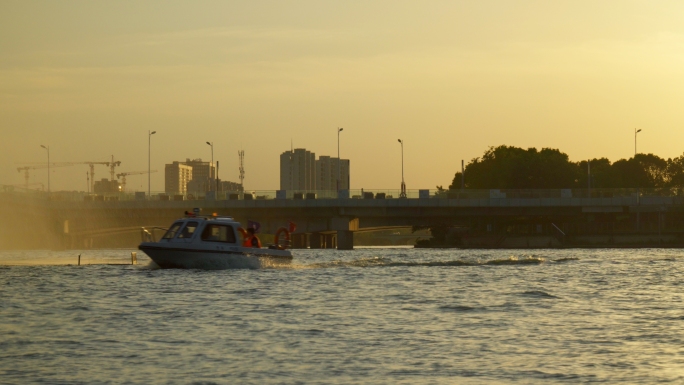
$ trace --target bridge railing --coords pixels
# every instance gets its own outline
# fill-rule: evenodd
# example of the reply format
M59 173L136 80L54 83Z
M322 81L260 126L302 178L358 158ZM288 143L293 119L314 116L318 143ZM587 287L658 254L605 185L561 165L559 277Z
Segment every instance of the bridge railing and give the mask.
M72 191L57 191L50 194L49 199L56 201L125 201L148 200L157 201L234 200L313 199L399 199L401 191L397 189L352 189L343 191L325 190L253 190L245 192L218 192L171 194L164 192L154 192L149 196L144 192L127 192L96 194ZM684 188L668 188L646 189L624 188L620 189L496 189L483 190L479 189L439 190L432 189L418 190L407 190L407 199L527 199L570 198L665 197L684 197ZM0 193L0 197L23 197L37 199L48 199L48 193L35 191L5 191Z
M446 199L498 199L502 198L519 199L571 198L602 198L625 197L679 197L684 196L684 189L678 188L641 189L633 188L622 188L620 189L521 189L507 189L473 190L468 189L458 190L449 190L437 191L431 190L431 197Z

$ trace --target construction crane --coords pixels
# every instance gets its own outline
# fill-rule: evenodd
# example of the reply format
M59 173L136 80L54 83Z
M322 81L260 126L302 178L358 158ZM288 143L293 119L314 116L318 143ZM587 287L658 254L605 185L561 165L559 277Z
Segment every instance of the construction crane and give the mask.
M60 167L69 166L72 164L65 164L52 163L48 164L41 164L33 166L29 166L19 167L17 169L18 172L24 172L24 176L25 180L24 187L27 191L29 188L30 170L42 169L56 167Z
M85 164L89 166L90 182L90 192L94 191L95 178L94 177L94 165L103 165L111 168L110 169L111 181L115 180L115 167L120 165L121 161L114 162L114 158L112 154L112 162L93 162L89 161L81 162L50 162L51 167L57 167L75 165L81 164ZM37 163L20 163L23 164L35 164L35 166L33 167L44 166L39 168L48 168L46 163L39 162Z
M76 162L79 164L86 164L89 166L90 176L90 191L93 192L94 190L94 185L95 181L94 176L94 166L97 165L103 165L108 166L111 164L108 162Z
M110 180L113 181L115 180L115 167L120 166L121 162L122 161L114 161L114 157L112 154L111 158L111 162L109 163L110 171Z
M122 187L122 191L125 192L126 190L126 176L133 175L139 175L158 172L156 171L158 170L153 170L149 171L140 171L126 172L122 172L116 175L117 178L122 177L122 181L121 185Z

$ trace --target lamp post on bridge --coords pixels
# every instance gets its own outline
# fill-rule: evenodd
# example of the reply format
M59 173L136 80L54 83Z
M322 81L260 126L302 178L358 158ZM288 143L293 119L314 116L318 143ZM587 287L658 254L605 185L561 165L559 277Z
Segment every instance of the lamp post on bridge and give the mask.
M157 131L152 131L148 130L148 196L147 200L151 199L151 171L150 173L151 165L151 136L157 133L155 132Z
M640 196L639 186L637 183L637 190L636 188L637 194L636 198L637 206L637 211L636 216L637 214L636 225L636 231L640 231ZM635 127L635 135L634 133L635 139L635 151L634 158L636 162L637 148L637 134L643 130L639 129L637 130Z
M213 162L214 158L213 153L214 146L213 142L206 141L208 142L205 143L211 147L211 161L209 171L210 186L213 184L215 184L211 182L215 179L212 175ZM214 191L217 191L217 186L215 186Z
M588 195L590 199L591 197L591 171L590 164L591 160L589 158L587 161L587 175L588 181L587 180L588 191Z
M48 199L49 199L51 191L50 184L50 151L49 146L41 145L42 148L46 149L47 153L48 165Z
M401 189L400 198L405 198L407 197L406 190L406 186L404 180L404 161L403 152L404 154L403 147L403 143L402 139L398 139L398 141L401 145L401 162L402 176Z
M338 159L337 164L338 162L337 169L337 174L336 187L336 191L339 191L340 189L341 176L340 171L341 164L340 151L340 132L344 130L343 129L338 127L337 133L338 135Z

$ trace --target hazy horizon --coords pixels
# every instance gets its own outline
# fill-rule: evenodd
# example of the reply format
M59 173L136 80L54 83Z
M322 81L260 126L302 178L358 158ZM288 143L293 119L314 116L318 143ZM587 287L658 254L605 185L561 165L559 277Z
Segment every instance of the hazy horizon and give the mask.
M164 189L164 164L188 158L211 159L211 150L204 142L213 140L222 180L238 181L238 150L245 149L246 188L254 190L279 188L279 155L292 145L323 155L337 156L337 127L345 127L340 136L341 157L351 161L351 188L399 189L401 178L401 138L404 144L405 177L408 190L449 184L461 163L482 155L488 147L502 145L561 149L574 161L604 156L613 161L634 156L634 129L639 128L638 151L668 158L683 154L682 119L677 112L684 99L684 26L680 21L684 3L672 1L567 1L557 2L529 1L431 2L385 1L333 3L309 1L286 2L200 2L6 1L0 3L0 159L0 184L22 185L25 180L16 163L47 161L44 145L51 147L51 161L108 161L112 155L123 163L116 172L147 170L147 130L157 131L152 140L152 191ZM53 190L86 190L86 165L55 169L50 178ZM128 190L147 190L147 175L128 177ZM31 182L47 182L47 170L31 172ZM96 167L96 180L110 176L107 167Z

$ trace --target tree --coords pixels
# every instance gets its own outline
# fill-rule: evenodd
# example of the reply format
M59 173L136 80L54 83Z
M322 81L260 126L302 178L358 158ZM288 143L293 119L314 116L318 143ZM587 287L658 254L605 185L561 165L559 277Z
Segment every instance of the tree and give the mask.
M538 152L536 148L523 149L511 146L500 146L495 148L491 146L481 158L475 158L465 167L465 184L467 188L484 189L533 189L570 188L576 183L577 165L569 161L568 156L556 149L545 148ZM459 171L455 176L449 188L454 189L460 187L460 178L461 174Z
M587 161L571 162L568 155L556 149L544 148L540 151L535 148L524 149L516 147L503 145L498 147L491 147L480 157L472 159L465 169L465 187L475 189L549 189L582 188L588 187ZM658 188L675 187L684 188L684 155L674 159L665 160L653 154L637 154L634 158L622 159L612 163L606 158L595 158L591 160L591 187L596 188ZM457 172L448 189L458 189L461 185L461 173Z
M668 159L667 163L667 167L666 171L668 182L669 187L684 188L684 155L683 155L673 159Z
M607 188L612 187L611 162L606 158L602 158L598 159L594 158L589 161L590 165L588 170L587 161L582 161L578 163L578 171L577 182L575 185L576 188L581 188L588 187L588 171L591 172L591 188Z
M667 173L667 161L653 154L637 154L634 159L638 162L640 167L645 174L646 182L646 186L642 186L644 187L657 188L666 187L669 181L669 177ZM641 185L636 187L642 187Z

